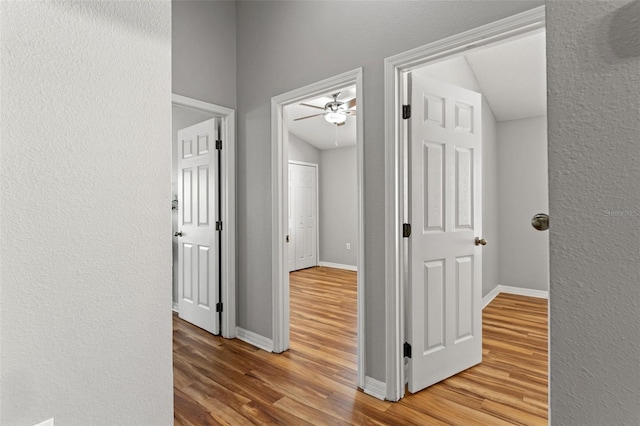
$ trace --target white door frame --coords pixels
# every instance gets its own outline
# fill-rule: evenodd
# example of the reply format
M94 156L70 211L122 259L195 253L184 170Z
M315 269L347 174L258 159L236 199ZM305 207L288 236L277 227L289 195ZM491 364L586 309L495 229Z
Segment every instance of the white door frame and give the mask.
M404 244L402 234L405 199L403 182L405 174L404 160L404 142L407 132L402 119L402 103L406 96L403 92L403 83L408 72L429 63L433 63L492 44L512 40L544 31L545 25L545 6L532 9L385 59L384 63L385 83L385 239L385 284L386 300L385 315L386 363L386 398L395 402L404 396L405 379L403 349L404 338L404 291L406 283Z
M356 125L358 209L357 304L358 386L364 389L364 351L365 347L364 324L365 313L364 308L365 293L364 284L364 193L363 189L364 177L363 159L364 120L363 73L362 67L334 77L273 97L271 101L272 160L271 164L272 176L272 241L273 349L277 354L289 349L289 277L285 241L288 226L287 207L287 186L288 148L286 143L287 131L284 107L335 90L356 84L358 117Z
M226 338L234 338L236 334L236 304L235 223L235 111L231 109L180 95L172 94L172 105L191 109L210 114L221 119L221 137L223 144L221 162L221 194L223 230L221 234L222 241L221 258L222 278L221 287L223 308L222 317L222 336Z
M290 160L289 159L288 164L290 164L313 167L315 171L315 185L316 203L315 222L316 244L316 266L320 264L319 249L319 197L319 165L315 163L304 162L300 161ZM290 241L292 240L290 237Z

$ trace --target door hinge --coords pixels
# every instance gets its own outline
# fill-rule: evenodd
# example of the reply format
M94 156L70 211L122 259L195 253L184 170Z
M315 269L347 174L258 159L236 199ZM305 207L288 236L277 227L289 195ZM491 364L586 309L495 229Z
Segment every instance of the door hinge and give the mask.
M402 108L402 118L405 119L409 119L411 116L411 105L403 105Z
M218 302L217 304L216 302L216 311L217 313L222 312L223 312L223 304L222 302Z
M412 351L411 344L410 344L407 342L405 342L403 346L403 355L404 357L411 358L412 356Z
M410 237L411 233L411 224L405 223L403 225L403 237L406 238Z
M217 221L215 225L215 230L218 231L222 231L223 227L222 221Z
M216 140L215 143L215 149L217 150L221 150L222 148L222 140Z

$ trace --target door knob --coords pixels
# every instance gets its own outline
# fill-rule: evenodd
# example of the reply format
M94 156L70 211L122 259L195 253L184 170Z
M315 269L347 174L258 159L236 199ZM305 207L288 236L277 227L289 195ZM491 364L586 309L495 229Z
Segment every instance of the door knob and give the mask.
M475 245L478 246L485 246L487 243L486 239L477 237L475 239Z
M182 237L183 234L182 231L178 231L174 233L174 236L178 237Z
M547 214L542 213L534 215L531 221L532 226L537 230L542 231L548 230L549 226L549 217Z

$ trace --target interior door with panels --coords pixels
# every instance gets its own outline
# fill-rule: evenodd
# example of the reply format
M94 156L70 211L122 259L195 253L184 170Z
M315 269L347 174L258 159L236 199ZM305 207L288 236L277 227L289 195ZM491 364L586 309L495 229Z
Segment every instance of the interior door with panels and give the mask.
M178 162L179 184L179 216L178 247L179 317L213 334L219 334L219 316L215 310L219 299L219 234L216 229L219 208L218 191L218 160L215 146L219 123L219 119L213 118L178 131L179 158Z
M481 247L476 244L476 237L482 237L481 197L481 94L422 76L412 75L411 80L411 115L409 127L409 218L412 228L409 243L409 323L407 329L407 339L411 346L411 357L409 361L409 392L416 392L481 362L482 358L481 313L482 266Z

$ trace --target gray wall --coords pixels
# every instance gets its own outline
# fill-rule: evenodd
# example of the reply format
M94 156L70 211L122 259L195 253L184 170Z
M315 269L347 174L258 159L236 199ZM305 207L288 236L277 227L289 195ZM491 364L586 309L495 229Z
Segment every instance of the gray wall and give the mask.
M340 148L320 151L321 160L319 170L319 192L320 196L319 205L319 232L319 241L320 245L319 256L319 261L357 266L358 235L357 198L357 153L356 146ZM346 249L346 243L350 243L350 249Z
M500 242L500 284L504 285L544 291L548 291L549 281L549 233L535 230L531 225L531 218L537 213L549 213L548 192L547 135L547 116L508 121L498 123L499 192Z
M230 108L236 109L236 1L202 0L193 1L185 0L172 1L172 89L174 93L190 97Z
M178 195L178 162L179 148L177 135L179 130L212 118L213 115L188 108L182 107L172 106L172 166L171 185L172 197ZM178 237L172 237L172 272L172 302L178 303ZM178 229L178 210L172 210L172 236Z
M292 133L288 133L288 157L290 161L298 161L316 164L320 165L320 150Z
M0 2L1 51L0 80L1 99L0 130L2 142L0 208L0 271L0 425L32 425L53 417L56 425L168 425L173 423L170 292L171 220L168 205L170 197L170 93L171 87L170 4L166 2Z
M365 332L367 336L365 354L367 375L384 381L385 367L384 305L385 299L384 275L384 127L383 64L384 58L539 5L541 1L495 2L460 1L452 2L395 2L277 2L243 1L237 3L237 14L238 178L237 232L238 260L238 326L267 337L272 337L272 304L263 302L271 299L271 233L271 184L270 101L271 97L358 67L364 67L364 117L364 140L365 250L366 301ZM336 50L333 38L317 36L321 34L343 33L349 28L348 43Z
M483 165L482 186L483 201L482 206L482 237L489 241L482 251L482 293L484 297L499 284L500 267L499 256L501 249L499 236L500 228L498 205L499 196L498 191L498 157L497 124L494 114L484 95L482 101L482 161ZM477 92L482 92L473 72L464 57L459 57L424 67L413 72Z
M627 425L640 423L640 284L640 188L640 144L640 44L638 39L639 1L562 1L547 2L548 105L550 206L551 225L550 234L551 278L550 289L550 375L550 402L552 423L559 425ZM608 217L606 211L627 212Z

